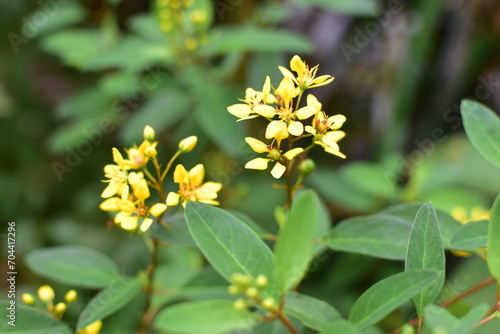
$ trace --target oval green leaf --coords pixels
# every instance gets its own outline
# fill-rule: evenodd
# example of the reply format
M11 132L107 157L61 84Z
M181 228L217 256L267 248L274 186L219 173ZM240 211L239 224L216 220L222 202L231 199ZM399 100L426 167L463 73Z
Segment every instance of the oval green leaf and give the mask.
M121 276L117 266L107 255L93 249L81 246L61 246L51 248L35 250L29 253L26 257L26 262L29 268L37 274L43 277L65 284L75 287L98 288L102 288L106 286L113 280Z
M428 286L434 283L439 278L440 273L433 270L426 270L421 270L409 271L396 274L377 282L359 297L351 308L349 315L349 321L355 324L360 328L365 328L378 322L399 306Z
M469 222L456 231L452 238L450 242L450 247L459 250L469 250L487 247L488 234L489 222L485 220L483 221Z
M13 300L11 302L2 300L0 303L0 307L3 311L4 315L0 324L0 332L3 333L28 334L45 334L50 333L65 334L69 334L73 333L66 324L56 319L47 312L31 307L17 303L15 304L11 304Z
M499 283L500 281L500 193L495 200L492 209L490 221L488 230L487 251L487 262L489 270L492 276L496 278Z
M310 261L312 260L314 248L313 241L315 237L318 223L320 206L318 196L311 190L300 194L295 198L285 224L281 229L274 249L275 255L275 277L282 293L284 293L295 286L303 277L307 271Z
M273 270L274 256L270 249L258 236L253 230L234 216L227 212L219 208L206 204L195 202L187 202L185 213L187 223L194 240L207 259L220 274L229 281L232 273L240 273L248 275L254 278L261 274L266 275L271 281L273 277Z
M95 321L103 319L121 309L137 296L141 290L141 282L139 277L133 279L123 278L117 279L110 283L106 288L102 290L94 297L90 301L84 308L80 314L77 325L77 329L79 330L84 328Z
M434 302L440 295L444 285L445 277L445 257L443 245L437 217L434 209L429 202L421 207L417 213L409 238L408 248L405 265L405 271L410 271L418 269L431 269L439 272L439 277L433 283L422 290L416 295L411 298L419 317L423 316L425 306Z
M258 316L247 311L238 311L234 309L233 302L226 300L206 300L204 301L199 301L182 303L171 306L165 309L158 314L153 323L154 327L164 331L187 334L197 334L201 333L208 334L213 334L226 333L233 330L242 330L251 328L256 322Z
M336 309L326 302L313 297L293 292L289 292L285 298L285 313L298 319L307 327L320 331L325 330L333 320L340 319L340 315Z
M320 333L322 334L359 334L359 332L355 325L348 321L343 319L338 319L330 323L330 324L325 330Z
M466 133L469 139L475 148L489 161L498 167L500 167L500 120L497 114L495 113L489 108L473 100L463 100L461 104L461 112Z

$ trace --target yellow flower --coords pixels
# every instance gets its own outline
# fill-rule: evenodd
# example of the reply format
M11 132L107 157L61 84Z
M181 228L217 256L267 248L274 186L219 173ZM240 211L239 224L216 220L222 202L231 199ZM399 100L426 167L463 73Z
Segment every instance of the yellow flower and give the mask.
M107 199L100 204L101 211L120 211L115 217L115 223L119 224L121 227L127 230L135 230L139 225L140 219L143 219L139 229L144 232L150 227L154 220L148 216L150 215L156 217L160 216L167 208L165 204L161 203L155 204L149 208L145 205L145 200L150 197L149 189L146 181L143 177L143 173L130 173L128 179L128 180L133 192L132 197L124 191L121 198L117 197L112 197Z
M174 172L174 182L179 184L179 193L170 192L167 197L166 202L167 206L176 206L182 199L182 204L184 207L187 201L195 201L214 205L218 205L220 203L214 200L218 197L217 193L222 189L222 184L215 182L207 182L203 183L205 171L203 165L199 164L194 167L188 172L183 165L178 164Z
M330 83L334 80L334 77L327 75L320 76L315 78L319 65L314 66L311 70L309 66L303 62L299 56L295 55L290 62L290 67L292 71L296 72L296 76L289 70L281 66L279 68L282 74L286 77L292 79L301 91L303 91L307 89L326 85Z
M322 106L314 96L310 94L307 98L308 104L315 107L317 111L311 126L306 126L305 131L314 135L314 143L323 147L327 153L333 154L342 158L347 158L344 154L340 152L340 148L337 143L339 141L345 136L345 132L341 131L337 131L343 124L346 120L345 116L340 114L329 117L321 110Z
M121 195L123 191L128 191L128 182L127 184L128 175L126 171L121 166L109 164L104 167L105 177L109 179L102 181L108 183L107 187L104 189L101 195L102 198L108 198L117 194Z
M286 172L286 167L281 163L284 162L284 158L291 161L294 157L303 152L303 148L295 148L283 154L282 155L282 151L277 148L270 145L267 145L261 141L251 137L247 137L245 140L255 152L260 153L268 153L267 158L256 158L246 163L245 168L250 169L264 170L268 168L268 163L272 161L276 162L275 166L272 168L271 173L274 178L278 179Z
M183 153L187 153L189 152L196 146L198 138L195 136L191 136L184 139L179 142L178 149Z
M241 119L237 120L239 121L254 118L259 116L263 111L260 113L253 109L257 107L257 110L261 110L261 109L274 111L274 108L266 104L272 104L277 102L274 95L270 94L271 86L270 80L269 76L267 76L261 93L251 88L246 88L245 99L241 102L246 102L243 104L235 104L227 107L228 112ZM271 117L275 115L274 112Z
M299 91L294 85L292 79L284 77L275 92L276 97L279 104L277 109L267 105L254 107L254 111L260 115L265 117L271 119L277 114L280 120L274 120L270 122L266 129L266 139L270 139L275 138L279 143L283 139L287 138L289 134L296 136L302 135L304 128L303 124L296 119L303 120L315 115L317 111L314 106L308 105L295 111L293 109L293 105L292 100L298 95Z
M144 140L139 147L135 146L126 150L129 159L124 159L122 155L117 148L113 148L113 158L115 163L120 167L126 170L129 169L139 169L147 164L149 159L146 153L146 150L151 147L151 148L155 148L158 142L151 142Z
M97 320L84 328L78 331L78 334L98 334L100 331L102 327L102 322L101 320Z

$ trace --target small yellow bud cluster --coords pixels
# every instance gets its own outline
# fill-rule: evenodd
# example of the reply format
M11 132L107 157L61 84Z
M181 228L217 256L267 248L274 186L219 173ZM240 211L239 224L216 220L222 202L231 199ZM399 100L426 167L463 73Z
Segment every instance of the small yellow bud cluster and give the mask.
M100 196L105 199L100 205L101 210L106 211L118 212L114 218L115 223L122 228L133 233L146 232L152 224L155 216L161 223L161 217L168 207L177 205L180 201L184 206L187 201L197 201L217 205L217 193L222 187L221 183L211 182L203 182L205 172L203 165L199 164L188 172L180 164L176 168L174 174L174 181L179 184L179 193L170 192L164 202L147 204L151 195L150 187L156 189L159 193L161 198L165 199L163 189L163 181L173 162L181 154L189 152L196 146L197 136L191 136L184 139L178 144L178 150L170 160L163 171L158 161L155 137L155 131L151 126L145 126L143 133L144 139L139 147L134 146L126 150L129 157L125 158L116 147L112 149L114 164L105 165L104 170L108 185ZM151 161L157 173L149 172L148 165Z
M268 278L264 275L259 275L254 279L250 276L239 273L236 273L231 276L231 284L228 288L228 292L232 295L236 296L240 295L244 298L239 298L234 301L233 307L237 310L242 311L252 306L260 306L267 310L274 310L276 307L276 303L273 298L269 298L261 299L262 292L268 285Z
M173 35L174 39L181 41L180 47L185 50L189 51L193 51L198 47L199 41L199 28L205 26L209 15L205 9L193 8L193 0L157 0L156 6L160 29L167 34Z
M75 301L77 297L77 294L75 290L70 290L65 294L64 298L65 302L59 302L54 305L54 301L55 295L54 291L50 285L44 285L39 288L37 292L38 298L44 305L46 310L53 316L57 319L61 319L61 318L67 309L67 306ZM26 293L22 295L22 299L25 304L34 306L37 305L36 298L31 294Z
M318 65L311 68L298 56L294 56L290 62L290 70L280 66L279 69L284 77L275 89L271 84L270 76L267 76L261 91L257 91L252 88L247 88L244 99L240 99L243 103L233 104L227 108L228 112L242 120L246 120L258 117L264 118L269 122L266 128L265 137L271 143L266 143L251 137L244 139L256 153L266 153L266 158L256 158L246 163L245 168L249 169L266 170L270 161L275 164L270 173L277 179L284 175L292 160L315 146L321 146L326 152L341 158L345 158L337 143L345 136L344 132L339 130L347 119L342 115L328 116L322 109L322 105L313 94L307 94L305 106L300 103L304 101L304 92L309 89L326 85L335 79L329 75L316 76ZM295 147L291 144L304 137L311 137L311 144L305 148ZM309 174L315 167L309 162L303 168L302 174ZM309 125L304 125L304 121L311 119ZM288 140L288 145L281 145L284 140ZM287 148L286 152L283 147Z

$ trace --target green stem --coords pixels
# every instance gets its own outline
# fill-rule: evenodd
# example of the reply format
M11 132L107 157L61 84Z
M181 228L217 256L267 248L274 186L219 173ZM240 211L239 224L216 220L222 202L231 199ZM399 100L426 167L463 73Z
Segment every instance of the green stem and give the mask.
M170 169L172 165L175 160L181 153L181 151L177 151L172 157L168 163L164 171L161 175L159 181L161 183L163 183L163 181L166 175Z

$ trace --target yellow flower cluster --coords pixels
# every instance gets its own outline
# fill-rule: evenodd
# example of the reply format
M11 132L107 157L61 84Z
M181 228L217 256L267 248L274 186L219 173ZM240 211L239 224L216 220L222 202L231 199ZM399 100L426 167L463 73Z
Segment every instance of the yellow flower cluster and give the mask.
M157 0L156 2L157 16L159 20L159 25L161 30L166 33L179 38L181 41L184 49L191 51L197 48L198 44L197 32L193 28L199 25L203 25L209 16L205 10L199 9L191 10L195 1L191 0Z
M77 297L77 294L75 290L70 290L65 294L64 299L65 302L60 302L54 305L54 301L55 295L54 291L50 285L44 285L39 288L37 292L38 298L43 304L43 306L38 305L36 298L32 294L24 293L21 298L25 304L47 310L53 317L60 320L67 309L68 305L76 301ZM78 334L98 334L102 326L102 321L99 320L94 322L78 332Z
M319 145L328 153L344 158L344 154L340 152L337 142L345 136L344 132L339 130L346 119L344 115L327 116L322 109L322 105L313 94L308 94L305 106L301 106L300 102L304 92L311 88L327 85L335 79L328 75L316 77L318 65L310 69L297 54L291 59L290 64L291 71L281 66L279 68L284 77L276 89L272 90L270 78L266 77L262 91L256 91L251 88L247 88L242 103L232 105L227 108L228 112L242 120L251 119L257 117L264 117L269 121L265 133L265 138L272 141L268 144L251 137L246 138L246 141L255 152L268 154L266 158L257 158L248 162L245 167L249 169L266 170L270 161L276 162L271 172L274 178L279 178L285 173L288 163L298 155L308 150L315 145ZM291 144L298 139L307 136L312 137L312 144L306 148L297 147L293 148ZM285 153L281 142L286 139L288 140L288 148ZM312 118L311 124L304 127L302 121Z
M100 196L106 199L100 204L100 208L104 211L118 212L114 219L115 223L125 230L146 232L153 223L153 217L160 217L171 206L175 206L182 200L183 204L188 201L197 201L216 205L217 192L221 190L222 184L213 182L203 183L204 173L204 167L200 164L187 173L182 165L178 165L174 173L174 181L179 184L179 193L171 192L167 195L166 203L164 203L163 180L175 158L180 154L190 152L195 146L197 142L197 136L191 136L186 138L179 143L177 152L172 158L163 172L157 160L155 132L149 125L144 128L144 140L139 147L135 146L127 150L127 159L116 148L112 148L114 164L104 166L104 173L106 178L103 182L109 183ZM150 205L145 202L151 197L150 186L158 190L161 201ZM159 177L153 177L147 168L147 163L152 161Z

